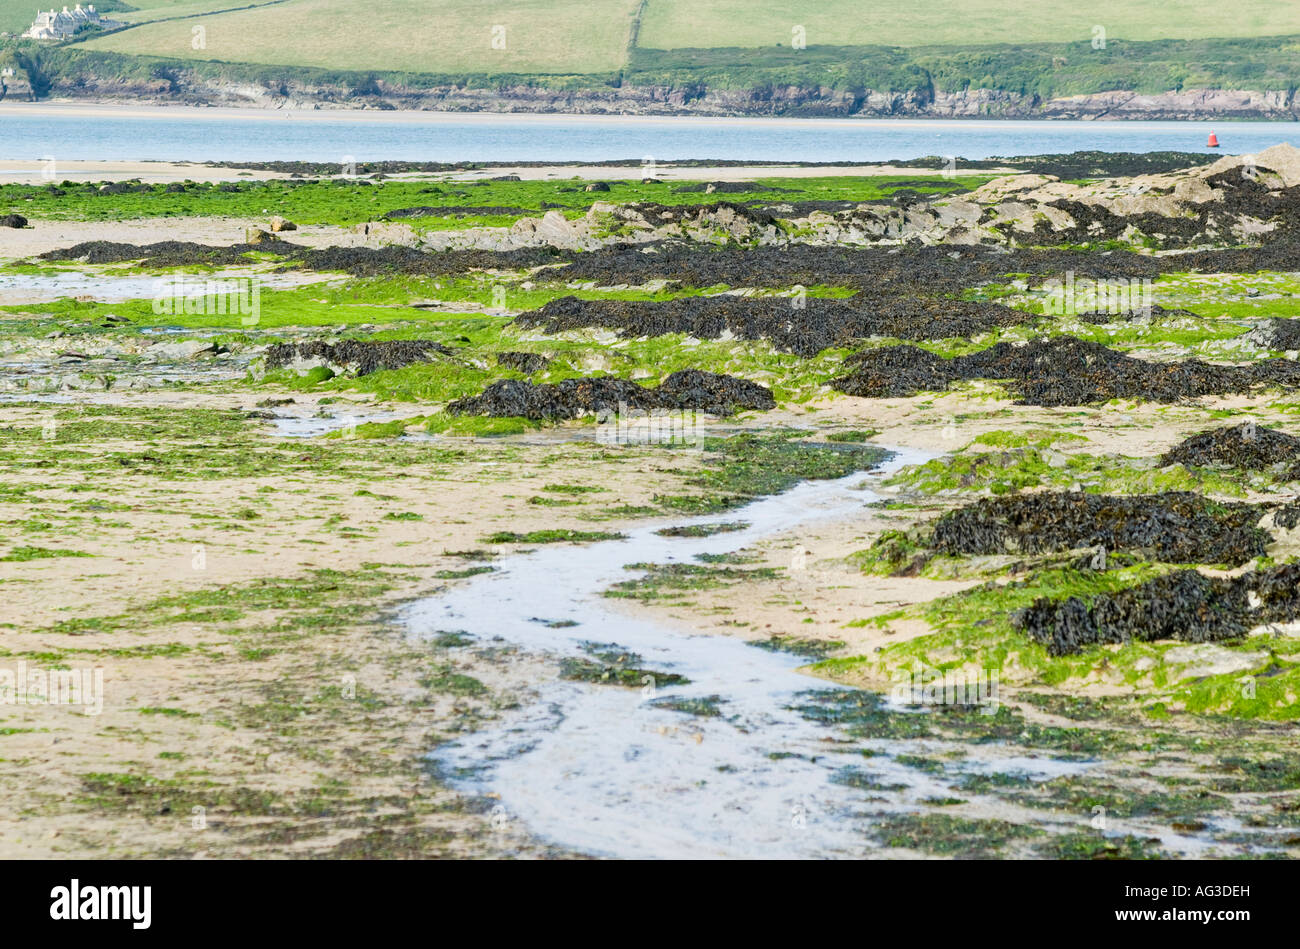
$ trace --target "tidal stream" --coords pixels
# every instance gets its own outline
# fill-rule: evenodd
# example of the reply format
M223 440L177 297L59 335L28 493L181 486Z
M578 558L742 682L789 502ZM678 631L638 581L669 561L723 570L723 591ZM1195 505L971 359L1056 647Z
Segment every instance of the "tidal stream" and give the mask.
M865 791L834 780L846 766L867 767L883 784L904 786L890 793L888 807L914 810L925 797L944 794L942 782L888 758L836 753L836 729L805 719L790 707L801 703L800 693L829 686L795 670L808 659L761 649L734 637L687 633L612 608L601 592L634 574L623 568L630 563L692 563L699 554L725 554L819 520L850 516L878 497L867 486L879 476L922 459L904 450L874 471L828 481L810 481L732 512L726 519L749 522L747 529L697 539L656 535L659 524L634 528L625 539L580 546L552 545L494 562L495 571L410 606L402 616L412 636L429 637L440 631L465 631L486 646L503 641L530 652L583 657L583 643L612 643L641 657L645 668L687 676L687 686L634 688L556 680L542 686L538 701L494 726L440 749L432 758L440 773L462 792L499 795L501 819L522 821L530 832L557 845L593 855L635 858L860 857L871 847L863 831ZM1039 780L1088 767L1086 763L1036 759L996 763L1032 773ZM662 700L710 700L721 714L702 717L656 705ZM719 518L694 517L679 524L706 523Z

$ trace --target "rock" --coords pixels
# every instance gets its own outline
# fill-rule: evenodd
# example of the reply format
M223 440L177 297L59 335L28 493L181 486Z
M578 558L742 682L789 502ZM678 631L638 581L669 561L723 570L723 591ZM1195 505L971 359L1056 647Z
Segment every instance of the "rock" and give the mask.
M591 182L585 186L584 191L589 192L609 192L611 189L609 183L599 181L597 182Z
M290 221L280 216L275 216L270 219L270 230L274 233L293 231L297 231L297 225Z
M939 224L946 227L953 227L959 225L972 226L978 222L982 212L982 208L974 202L961 200L952 200L935 204L934 210Z
M1034 190L1057 180L1056 177L1038 174L1021 174L995 178L967 195L967 200L982 204L996 203L1011 195Z
M7 214L0 217L0 226L12 228L25 228L28 224L28 220L23 216L16 214Z
M214 352L213 344L198 340L189 340L176 342L160 342L149 347L148 355L156 359L167 360L188 360L206 352Z
M1166 666L1182 667L1171 673L1178 679L1197 678L1239 672L1244 673L1256 668L1268 660L1268 654L1261 652L1245 652L1207 643L1171 648L1164 653L1163 660Z
M1300 341L1300 320L1281 318L1270 318L1262 321L1246 335L1246 339L1262 348L1274 350L1291 351Z
M598 247L602 241L592 236L594 225L591 212L584 218L574 221L568 220L559 210L549 210L540 218L521 218L512 225L507 232L511 244L515 246L544 245L563 248L586 249Z
M1300 150L1289 144L1284 143L1273 146L1253 155L1235 156L1226 156L1201 171L1204 177L1210 177L1224 172L1239 169L1250 160L1259 169L1267 169L1279 175L1285 187L1292 187L1300 183Z
M245 243L249 245L256 245L275 242L279 240L274 234L257 228L252 228L246 234Z

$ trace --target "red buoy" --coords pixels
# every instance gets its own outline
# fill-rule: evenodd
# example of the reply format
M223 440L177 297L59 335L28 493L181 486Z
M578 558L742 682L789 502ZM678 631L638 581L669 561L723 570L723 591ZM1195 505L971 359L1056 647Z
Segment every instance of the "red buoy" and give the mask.
M1210 133L1208 140L1207 147L1211 148L1215 148L1220 147L1217 137L1214 133Z

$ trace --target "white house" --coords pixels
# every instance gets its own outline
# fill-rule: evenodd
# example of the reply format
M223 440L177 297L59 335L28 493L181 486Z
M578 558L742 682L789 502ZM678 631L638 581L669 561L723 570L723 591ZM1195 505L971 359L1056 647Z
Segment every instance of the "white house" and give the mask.
M26 38L42 40L65 40L70 38L82 27L92 25L110 29L121 27L126 24L100 17L93 4L84 8L78 3L71 12L65 5L60 13L52 9L47 12L38 11L34 23L22 36Z

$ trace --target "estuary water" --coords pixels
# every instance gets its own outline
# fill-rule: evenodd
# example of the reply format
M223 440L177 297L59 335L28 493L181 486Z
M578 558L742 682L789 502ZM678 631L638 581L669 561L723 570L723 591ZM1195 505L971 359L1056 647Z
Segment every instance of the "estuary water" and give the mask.
M1127 152L1204 150L1211 131L1217 134L1224 153L1250 154L1281 142L1300 143L1300 124L1292 122L1237 122L912 120L792 119L486 114L416 112L153 108L7 103L0 110L0 160L129 161L230 161L297 160L344 163L353 160L500 161L581 161L694 159L827 162L903 160L932 155L972 159L1094 150Z

